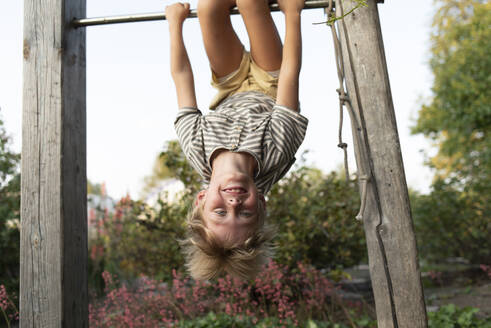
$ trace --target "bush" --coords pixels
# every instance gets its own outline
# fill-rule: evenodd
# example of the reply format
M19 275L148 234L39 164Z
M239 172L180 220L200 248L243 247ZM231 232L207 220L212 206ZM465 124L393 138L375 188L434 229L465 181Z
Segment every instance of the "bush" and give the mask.
M233 316L222 313L216 314L210 311L206 316L190 320L179 321L175 327L180 328L248 328L252 327L261 328L274 328L278 327L287 328L299 327L289 320L284 321L277 318L271 317L257 320L253 317L241 316ZM460 309L451 304L443 307L438 312L430 312L428 315L429 319L428 328L486 328L491 327L491 319L479 319L474 315L480 310L468 307ZM307 320L302 327L309 328L347 328L353 326L348 324L323 321ZM363 316L359 318L354 318L353 323L357 328L366 327L376 327L376 321Z
M331 283L316 269L299 264L295 272L289 271L286 267L270 262L261 276L251 283L244 282L227 276L211 283L192 281L175 272L171 284L161 283L144 277L140 278L140 285L133 289L126 284L117 282L112 274L105 272L104 277L106 284L106 297L90 302L90 327L124 327L131 323L132 327L147 327L172 326L182 322L183 328L206 323L212 311L225 322L236 320L239 328L251 321L253 324L268 322L290 323L294 326L303 325L311 319L321 321L352 321L350 311L343 311L343 305L336 295ZM354 304L355 308L361 309L361 304ZM196 321L191 323L185 321Z
M177 203L168 203L161 201L153 208L140 201L134 201L127 197L120 200L115 206L114 213L101 209L97 209L89 213L89 223L95 230L96 237L89 240L89 284L99 295L104 287L104 282L100 279L102 271L108 271L119 276L125 280L133 280L140 275L149 276L159 280L172 280L172 271L178 268L183 268L184 258L180 251L177 239L183 238L185 229L183 217L187 214L187 206L183 202Z
M295 328L299 326L288 320L284 321L276 318L265 318L254 323L254 317L236 317L221 313L217 314L210 312L204 317L191 320L179 321L175 328L214 328L212 327L221 328L248 328L252 327L261 328ZM303 327L308 328L349 328L353 326L343 324L321 321L308 320ZM367 321L361 321L365 319L356 320L356 327L370 327L362 322L369 322Z
M20 219L20 176L19 172L20 155L13 152L10 148L11 139L6 133L2 119L0 117L0 255L0 283L9 291L13 291L17 292L19 288L19 265L20 243L20 233L19 229ZM18 304L18 299L14 301Z
M282 180L272 188L267 204L268 212L268 221L278 226L278 235L275 240L278 246L275 260L283 264L293 266L298 262L308 263L320 268L348 267L359 263L367 257L363 225L354 219L359 209L359 195L355 184L347 182L336 173L326 175L316 168L301 167Z
M13 290L17 291L19 287L20 232L19 228L20 222L20 174L17 174L2 188L0 183L0 269L0 283L4 284L8 290Z
M210 312L205 317L189 320L184 320L177 323L175 327L178 328L212 328L216 327L245 328L253 326L253 318L249 317L236 317L227 315L223 313L217 314Z
M462 257L474 264L491 263L491 224L489 213L486 209L490 205L481 202L483 195L476 196L457 189L442 180L438 180L433 184L431 193L427 195L412 195L411 201L417 240L420 255L425 259L433 262L450 257Z
M483 319L476 318L476 314L480 309L470 307L458 308L453 304L449 304L442 307L436 312L432 312L428 313L428 324L429 328L491 328L491 318Z

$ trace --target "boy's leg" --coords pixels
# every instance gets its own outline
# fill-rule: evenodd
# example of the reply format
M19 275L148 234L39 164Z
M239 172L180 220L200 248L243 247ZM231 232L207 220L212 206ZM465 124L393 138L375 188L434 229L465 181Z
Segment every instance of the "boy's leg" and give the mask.
M229 13L230 9L236 5L236 0L200 0L198 4L198 16L204 42L205 49L210 63L211 68L217 77L222 77L227 75L239 68L243 54L243 46L236 34L232 26Z
M251 47L250 52L256 64L265 71L272 71L280 69L282 58L282 45L281 40L271 15L268 0L236 0L238 8L243 18L249 37Z

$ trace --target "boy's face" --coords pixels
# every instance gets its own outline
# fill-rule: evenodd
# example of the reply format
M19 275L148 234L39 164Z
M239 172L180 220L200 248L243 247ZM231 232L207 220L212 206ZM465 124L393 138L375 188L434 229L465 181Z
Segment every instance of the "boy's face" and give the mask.
M203 190L199 192L196 200L197 204L203 205L203 218L207 227L214 232L217 237L223 242L237 242L245 240L249 231L254 228L258 218L258 202L265 202L263 195L259 194L253 179L249 176L239 173L228 173L221 175L217 175L213 177L207 190Z

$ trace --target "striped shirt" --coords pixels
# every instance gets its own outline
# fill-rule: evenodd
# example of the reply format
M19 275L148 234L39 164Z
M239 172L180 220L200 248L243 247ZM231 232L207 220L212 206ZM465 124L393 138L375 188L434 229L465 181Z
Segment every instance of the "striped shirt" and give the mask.
M264 194L268 192L274 184L286 174L295 161L295 153L303 141L308 123L308 119L298 113L287 108L276 104L272 98L259 92L249 91L230 96L219 104L215 110L207 115L202 115L201 111L196 108L185 107L180 109L174 124L183 151L190 163L208 184L211 176L211 165L210 160L214 152L219 149L224 149L234 152L247 152L257 160L258 170L255 177L256 186L260 192Z

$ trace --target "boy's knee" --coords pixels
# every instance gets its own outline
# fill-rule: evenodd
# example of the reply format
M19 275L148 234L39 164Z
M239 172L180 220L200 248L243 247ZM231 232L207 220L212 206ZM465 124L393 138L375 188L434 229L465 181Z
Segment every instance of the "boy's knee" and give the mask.
M198 12L198 18L200 14L202 15L206 15L215 14L223 12L227 12L233 7L236 5L236 0L199 0L197 8Z

